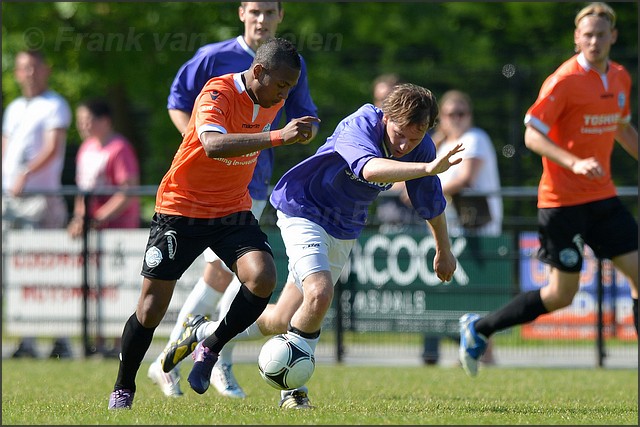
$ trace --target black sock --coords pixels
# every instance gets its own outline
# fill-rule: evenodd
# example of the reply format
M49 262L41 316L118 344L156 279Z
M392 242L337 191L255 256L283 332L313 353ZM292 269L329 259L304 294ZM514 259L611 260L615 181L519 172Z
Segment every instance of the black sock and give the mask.
M300 329L293 327L290 322L288 326L288 331L307 339L315 339L319 337L320 336L321 330L309 333L301 331Z
M153 335L156 328L146 328L139 323L135 313L127 321L124 328L121 341L121 348L119 368L117 379L113 390L122 389L128 389L135 392L136 388L135 381L136 376L142 361L152 341Z
M240 289L233 301L226 315L215 332L204 340L203 345L209 348L218 355L224 345L238 334L254 323L266 307L271 297L264 298L254 295L245 285L241 285Z
M633 303L633 309L634 325L636 329L636 333L638 337L638 326L639 328L638 321L638 298L634 298L632 299Z
M497 310L478 320L474 325L476 332L488 337L495 332L505 329L512 326L526 323L534 320L539 316L548 312L543 303L540 294L540 290L535 290L519 294L504 306Z

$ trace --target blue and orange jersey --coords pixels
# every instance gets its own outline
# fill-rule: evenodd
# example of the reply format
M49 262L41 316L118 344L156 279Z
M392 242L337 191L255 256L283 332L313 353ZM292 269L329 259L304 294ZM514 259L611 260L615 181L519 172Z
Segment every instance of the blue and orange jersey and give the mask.
M159 213L196 218L218 218L237 212L250 210L252 201L247 187L251 180L259 153L258 151L236 157L222 158L208 158L201 143L200 136L205 132L218 132L224 134L244 134L270 131L272 121L284 103L284 100L270 108L264 108L254 103L247 92L240 73L235 73L213 78L208 81L196 100L187 131L168 171L161 182L157 193L155 210Z

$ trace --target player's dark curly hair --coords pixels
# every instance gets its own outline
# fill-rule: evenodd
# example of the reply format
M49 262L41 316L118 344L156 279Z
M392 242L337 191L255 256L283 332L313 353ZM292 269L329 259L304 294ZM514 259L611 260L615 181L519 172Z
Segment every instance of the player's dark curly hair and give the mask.
M427 130L433 127L439 112L439 108L436 98L430 90L414 84L406 83L395 86L394 88L384 100L381 108L386 116L397 125L402 128L412 125L416 125L422 130Z
M296 49L292 43L285 39L279 38L274 38L269 40L260 46L257 51L253 63L258 63L268 70L274 70L283 64L297 70L301 70L301 59Z

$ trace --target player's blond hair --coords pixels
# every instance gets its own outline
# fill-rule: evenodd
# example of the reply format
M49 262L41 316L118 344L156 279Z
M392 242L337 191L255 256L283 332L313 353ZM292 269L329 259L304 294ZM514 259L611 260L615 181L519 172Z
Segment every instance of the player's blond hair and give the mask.
M612 30L615 28L616 20L616 15L614 10L607 4L603 2L593 2L581 9L577 14L575 18L575 25L577 29L580 21L587 16L595 15L606 19L610 23L610 27Z
M427 130L434 126L439 110L437 102L435 97L430 90L414 84L406 83L395 86L383 102L381 108L385 115L398 126L402 128L412 125L417 125L420 130Z

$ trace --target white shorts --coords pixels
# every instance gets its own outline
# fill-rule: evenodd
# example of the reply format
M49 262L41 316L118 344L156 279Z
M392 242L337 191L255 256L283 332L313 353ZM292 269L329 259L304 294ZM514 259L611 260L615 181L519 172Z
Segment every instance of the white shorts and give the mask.
M268 200L260 200L252 199L252 206L251 211L256 219L259 221ZM210 263L219 260L219 257L208 247L203 253L204 258L206 262ZM230 271L223 262L223 266L226 270Z
M319 225L307 219L298 217L291 217L277 210L277 224L280 229L288 259L289 277L293 276L296 286L302 291L302 281L311 274L321 271L330 271L333 283L336 284L349 258L350 253L355 243L356 239L348 240L337 239L331 236Z

